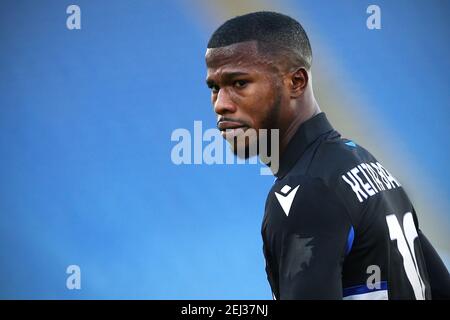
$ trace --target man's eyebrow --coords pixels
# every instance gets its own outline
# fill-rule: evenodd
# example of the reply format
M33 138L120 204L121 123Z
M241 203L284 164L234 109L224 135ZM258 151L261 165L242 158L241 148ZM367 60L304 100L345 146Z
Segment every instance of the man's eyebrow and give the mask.
M234 71L230 72L222 72L220 76L226 81L232 79L236 77L249 75L249 73L245 72L237 71ZM206 83L208 86L213 84L216 83L212 79L208 77L206 80Z
M241 72L235 71L237 72L226 72L222 73L222 75L225 79L229 79L241 76L249 75L250 74L245 72Z

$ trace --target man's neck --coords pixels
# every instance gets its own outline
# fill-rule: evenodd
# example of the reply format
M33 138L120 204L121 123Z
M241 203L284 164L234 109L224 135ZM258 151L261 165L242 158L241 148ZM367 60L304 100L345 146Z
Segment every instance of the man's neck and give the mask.
M309 107L302 109L298 109L304 111L301 113L299 112L295 118L289 125L287 129L282 133L281 129L279 132L283 134L280 137L279 144L278 157L276 157L277 165L273 165L272 161L276 159L271 159L271 161L268 165L273 174L276 175L279 169L279 165L283 156L284 151L286 150L289 143L292 139L298 130L301 125L305 122L321 112L321 111L316 101L314 99L314 103Z
M321 112L321 111L316 101L314 100L310 107L301 108L297 115L294 119L289 125L280 138L280 143L279 154L281 159L285 150L295 134L299 128L302 124L316 115Z

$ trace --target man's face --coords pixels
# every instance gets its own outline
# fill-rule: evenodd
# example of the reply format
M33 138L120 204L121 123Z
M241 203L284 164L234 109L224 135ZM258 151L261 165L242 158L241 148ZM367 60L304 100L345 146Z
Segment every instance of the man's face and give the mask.
M279 110L283 101L283 94L282 77L276 66L275 60L258 52L256 41L249 41L218 48L207 49L206 55L207 73L207 83L211 90L211 100L217 115L217 126L225 139L232 144L234 153L238 153L239 146L245 148L245 157L254 155L248 153L249 146L257 141L257 135L260 129L269 129L278 128L278 120ZM251 139L245 139L245 146L240 146L236 142L237 136L248 135Z

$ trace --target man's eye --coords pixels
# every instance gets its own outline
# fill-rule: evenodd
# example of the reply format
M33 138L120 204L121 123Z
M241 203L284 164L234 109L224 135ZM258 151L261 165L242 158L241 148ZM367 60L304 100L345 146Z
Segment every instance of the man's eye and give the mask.
M218 93L218 92L220 88L216 85L211 84L210 86L209 84L209 87L213 93Z
M248 83L248 81L244 80L238 80L234 82L234 86L238 88L242 88L246 86Z

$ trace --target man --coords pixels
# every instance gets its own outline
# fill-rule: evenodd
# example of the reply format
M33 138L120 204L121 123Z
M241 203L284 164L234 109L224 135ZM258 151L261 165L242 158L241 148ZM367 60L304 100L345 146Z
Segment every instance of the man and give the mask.
M218 128L230 143L251 129L257 132L263 129L278 130L279 136L280 167L273 172L277 178L267 198L262 230L267 275L275 299L416 299L449 298L450 278L446 268L427 239L419 230L415 211L400 182L366 150L352 141L341 137L331 126L315 99L311 81L312 52L308 38L301 25L290 17L275 12L256 12L231 19L218 28L210 38L206 54L207 83L211 90L212 103L218 116ZM245 139L244 149L250 149L251 142Z

